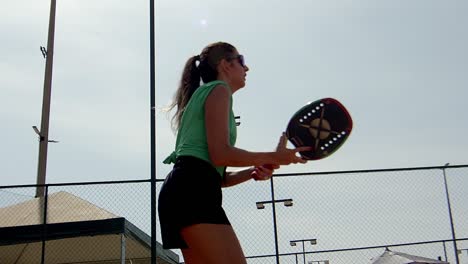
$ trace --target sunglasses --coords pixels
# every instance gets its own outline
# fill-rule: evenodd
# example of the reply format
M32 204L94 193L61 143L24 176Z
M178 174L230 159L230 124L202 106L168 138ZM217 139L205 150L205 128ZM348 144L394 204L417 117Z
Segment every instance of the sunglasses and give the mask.
M239 55L234 57L229 58L229 60L237 59L239 63L242 67L246 67L245 60L243 55Z

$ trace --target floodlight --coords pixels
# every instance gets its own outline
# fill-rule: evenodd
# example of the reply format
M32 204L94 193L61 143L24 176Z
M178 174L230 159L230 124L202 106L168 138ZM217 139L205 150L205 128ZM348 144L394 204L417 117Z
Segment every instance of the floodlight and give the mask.
M287 200L284 201L284 206L288 207L293 206L293 200L291 199Z

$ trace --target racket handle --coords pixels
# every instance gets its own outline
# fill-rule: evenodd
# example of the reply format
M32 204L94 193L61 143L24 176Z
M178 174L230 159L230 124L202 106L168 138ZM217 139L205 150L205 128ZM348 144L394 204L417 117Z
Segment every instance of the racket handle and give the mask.
M252 178L255 178L253 179L258 180L258 168L255 168L251 173ZM269 169L273 169L273 165L269 164L265 164L265 165L262 166Z

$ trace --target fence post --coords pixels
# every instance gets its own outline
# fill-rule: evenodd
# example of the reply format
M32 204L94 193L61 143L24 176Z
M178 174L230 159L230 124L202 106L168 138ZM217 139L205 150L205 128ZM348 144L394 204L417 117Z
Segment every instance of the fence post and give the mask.
M446 174L446 169L449 165L449 163L447 163L442 169L443 173L444 183L446 196L449 214L451 228L453 245L454 247L455 256L456 264L459 264L459 260L458 253L455 230L454 226L452 213L451 209L451 205L450 201L448 188Z
M151 264L156 264L156 258L157 254L156 249L156 218L157 220L156 211L156 204L157 200L156 193L156 162L155 164L156 156L156 129L155 106L155 36L155 0L150 0L149 3L150 40L150 110L150 160L151 166L150 170L151 184L151 211Z
M46 184L45 189L45 194L43 197L44 201L43 206L43 212L42 210L43 217L43 221L42 240L42 245L41 260L41 264L45 264L45 250L47 235L47 221L48 195L48 187ZM42 197L39 197L39 203Z
M270 180L271 185L271 189L272 205L273 222L274 228L274 232L275 248L275 252L276 264L280 264L279 253L278 243L277 226L276 216L275 199L274 187L273 178L275 177L271 177Z

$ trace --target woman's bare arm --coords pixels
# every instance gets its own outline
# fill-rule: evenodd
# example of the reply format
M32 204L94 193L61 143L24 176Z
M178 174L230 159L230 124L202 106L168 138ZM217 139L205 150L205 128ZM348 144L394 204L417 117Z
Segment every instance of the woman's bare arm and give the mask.
M208 148L211 160L215 166L231 166L236 167L259 166L266 164L283 165L287 165L293 163L305 163L305 161L296 155L297 152L310 149L307 147L292 149L287 149L285 146L273 152L253 152L231 146L229 142L229 127L230 99L231 93L223 86L219 85L212 90L205 103L205 120Z

